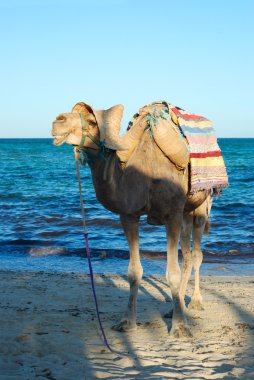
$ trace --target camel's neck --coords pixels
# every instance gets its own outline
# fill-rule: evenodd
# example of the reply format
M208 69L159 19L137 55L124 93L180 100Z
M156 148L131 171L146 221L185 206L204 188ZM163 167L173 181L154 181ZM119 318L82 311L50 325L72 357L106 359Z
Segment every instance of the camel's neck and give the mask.
M122 170L120 166L119 159L114 151L109 152L111 153L106 154L104 158L102 157L98 157L95 162L88 163L91 170L93 183L95 190L97 198L103 205L104 207L113 212L120 212L117 199L119 199L118 194L121 188L119 181L121 180Z

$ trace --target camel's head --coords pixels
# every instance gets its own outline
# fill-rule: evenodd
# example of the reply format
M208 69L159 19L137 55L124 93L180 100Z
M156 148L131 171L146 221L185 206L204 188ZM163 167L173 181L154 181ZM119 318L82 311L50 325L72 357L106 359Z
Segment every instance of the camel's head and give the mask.
M119 105L113 107L107 110L96 111L92 107L82 102L80 102L75 105L70 113L63 113L59 115L53 123L52 134L54 138L54 145L58 146L64 143L72 145L95 149L99 149L97 142L104 142L106 147L114 150L123 149L119 141L119 133L123 110L123 106Z
M54 145L58 146L66 143L72 145L79 146L82 140L82 135L90 133L93 136L98 138L99 132L96 120L91 108L84 103L82 107L80 102L73 107L72 112L68 113L64 113L60 114L52 124L52 134L54 138ZM93 147L93 141L87 138L85 142L87 147ZM82 132L82 121L81 117L84 117L86 130Z

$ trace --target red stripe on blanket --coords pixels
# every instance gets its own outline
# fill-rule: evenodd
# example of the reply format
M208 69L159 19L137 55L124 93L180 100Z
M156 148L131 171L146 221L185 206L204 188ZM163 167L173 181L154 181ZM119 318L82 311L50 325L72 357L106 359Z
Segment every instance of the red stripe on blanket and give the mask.
M181 116L187 119L193 119L191 120L200 119L207 119L203 116L192 114L187 114L183 112L185 111L181 111L176 108L171 108L174 113L179 116Z
M190 158L198 158L215 157L220 157L221 155L221 151L209 151L211 152L197 153L190 153Z

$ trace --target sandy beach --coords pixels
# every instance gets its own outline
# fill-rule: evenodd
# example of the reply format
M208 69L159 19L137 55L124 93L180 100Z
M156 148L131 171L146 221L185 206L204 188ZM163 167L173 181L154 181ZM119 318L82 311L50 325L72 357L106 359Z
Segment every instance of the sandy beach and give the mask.
M200 312L188 311L188 320L194 338L175 340L168 335L171 318L165 318L165 314L171 309L170 291L163 277L144 277L139 294L138 321L138 330L128 333L113 332L110 327L118 320L126 305L128 293L128 283L126 278L115 275L96 275L96 285L103 323L110 343L115 349L129 353L131 357L119 357L107 351L100 341L89 277L82 274L58 274L43 272L27 272L1 271L1 343L0 380L24 380L119 379L254 379L254 277L203 277L201 281L205 310ZM189 295L193 285L191 280Z

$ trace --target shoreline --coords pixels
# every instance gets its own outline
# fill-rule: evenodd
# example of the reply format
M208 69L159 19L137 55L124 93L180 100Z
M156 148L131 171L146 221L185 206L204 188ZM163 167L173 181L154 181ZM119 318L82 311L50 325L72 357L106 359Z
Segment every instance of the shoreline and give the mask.
M164 316L171 308L170 290L163 276L144 276L140 287L138 305L138 327L136 331L126 333L112 332L111 327L121 316L127 303L129 286L126 277L114 274L94 275L102 320L110 344L117 350L130 353L130 357L119 357L108 352L101 342L95 314L95 309L88 275L79 273L55 273L43 271L26 272L1 270L1 310L0 325L2 333L1 358L0 368L3 373L1 378L15 379L66 379L75 378L87 380L100 378L111 379L202 379L239 378L250 379L254 377L254 308L252 302L254 295L254 277L230 276L201 276L201 288L205 307L205 311L187 311L187 318L193 337L189 339L172 339L167 332L171 321ZM188 294L189 296L194 283L191 279Z
M36 249L31 250L30 254L24 254L20 252L8 253L0 255L0 267L4 270L31 272L36 271L42 271L54 273L90 273L86 256L76 255L62 254L59 248L52 248L48 250L44 248ZM206 276L254 276L254 257L245 255L220 256L211 254L207 257L204 252L204 259L201 268L201 277ZM125 252L123 257L116 256L111 250L101 250L96 256L92 251L92 263L94 272L99 274L108 273L116 273L120 275L126 275L129 261ZM150 252L144 256L143 251L141 254L141 261L145 275L159 275L164 276L166 268L166 254L159 252L154 256L154 252ZM178 262L181 264L181 255Z

